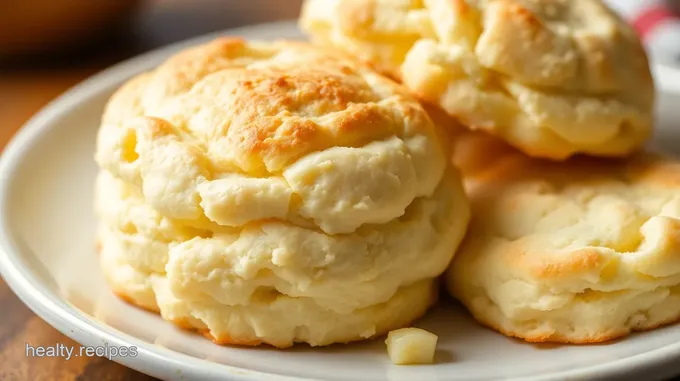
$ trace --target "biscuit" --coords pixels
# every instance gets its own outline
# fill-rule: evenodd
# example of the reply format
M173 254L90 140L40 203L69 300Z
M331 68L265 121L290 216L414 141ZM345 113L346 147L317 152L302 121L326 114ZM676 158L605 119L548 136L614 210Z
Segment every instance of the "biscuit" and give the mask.
M680 319L680 184L680 162L649 154L641 154L626 160L575 158L560 164L532 159L520 154L509 154L469 179L467 186L474 216L463 244L454 258L446 277L449 291L467 307L478 321L503 333L533 342L593 343L605 341L637 331L651 329Z
M654 87L646 55L634 30L598 0L306 0L299 23L318 43L337 47L353 54L398 79L421 98L441 107L468 127L494 134L532 156L560 160L579 153L597 156L624 156L638 149L650 136L653 126Z
M225 38L179 53L154 70L134 78L115 93L105 109L97 141L96 160L101 169L96 190L96 208L101 227L99 242L116 260L105 270L113 288L133 300L143 294L144 305L150 305L149 286L163 318L203 332L221 343L250 344L265 343L284 348L298 342L320 345L357 340L398 328L422 315L435 299L431 291L436 279L446 268L465 232L470 213L459 172L449 164L450 146L446 135L409 91L352 58L302 43L282 42L246 42L239 39Z

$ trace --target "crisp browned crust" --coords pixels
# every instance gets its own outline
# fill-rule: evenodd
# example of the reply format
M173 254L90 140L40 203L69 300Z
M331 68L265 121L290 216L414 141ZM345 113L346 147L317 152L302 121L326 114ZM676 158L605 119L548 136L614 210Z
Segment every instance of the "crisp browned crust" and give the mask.
M226 345L249 346L258 346L265 343L260 340L241 340L235 339L227 335L225 335L218 337L213 336L208 330L201 330L200 333L205 337L211 340L216 344L221 345ZM278 346L270 343L266 343L274 346L278 348L285 348L290 346Z
M207 338L217 345L240 346L252 346L269 345L279 349L284 349L294 346L289 344L284 345L258 340L241 340L235 339L227 335L216 337L211 334L208 329L199 329L195 327L185 318L178 318L180 319L167 320L179 328L188 331L194 332ZM119 290L113 290L113 292L118 298L131 305L149 312L155 313L160 315L160 311L156 308L152 308L137 302L134 298ZM357 337L356 339L335 343L338 344L349 344L355 342L369 340L385 335L394 328L378 330L374 335L368 338ZM404 326L411 326L413 322L418 320L423 317L420 316L412 320L410 324ZM425 310L422 315L428 311Z
M120 290L112 289L112 292L119 298L125 302L129 304L147 311L152 312L159 314L160 312L157 306L151 306L144 304L140 303L134 298L125 292Z

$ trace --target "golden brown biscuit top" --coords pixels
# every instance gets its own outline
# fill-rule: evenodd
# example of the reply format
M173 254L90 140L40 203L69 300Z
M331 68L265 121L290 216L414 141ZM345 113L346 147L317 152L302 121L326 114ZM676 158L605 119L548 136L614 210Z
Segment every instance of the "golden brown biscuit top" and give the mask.
M472 129L481 129L499 136L532 156L563 159L578 153L602 156L624 156L636 150L649 136L653 124L654 86L646 55L639 39L631 27L598 0L306 0L299 24L316 41L348 51L389 75L399 79L412 91L424 100L438 105Z
M306 153L334 146L357 146L395 134L402 134L410 127L427 129L429 124L419 105L415 101L404 96L400 88L366 69L336 55L291 42L250 46L239 39L221 39L204 46L180 53L151 73L141 75L116 93L104 113L103 124L120 122L120 118L136 113L140 116L158 116L171 122L177 127L216 147L215 155L228 155L245 171L257 170L264 166L274 172Z
M331 233L350 232L365 223L381 223L400 216L414 199L431 195L442 178L446 164L445 145L427 113L418 102L399 85L346 56L297 42L247 42L240 39L224 38L179 53L151 72L140 75L126 84L112 97L105 110L98 140L97 159L101 166L122 180L141 186L147 202L169 217L197 222L200 228L207 226L206 218L220 225L239 226L247 222L269 218L285 219L302 217Z
M485 66L507 75L524 84L604 93L621 89L622 85L634 79L641 82L651 80L644 52L633 30L598 0L500 0L487 3L484 18L484 32L476 43L476 53Z
M345 58L300 44L289 42L260 46L236 39L220 39L207 45L178 54L154 71L135 78L114 95L105 111L103 124L120 123L120 119L136 114L166 120L176 126L176 133L187 133L209 145L208 150L218 160L234 161L244 172L265 169L270 172L277 172L291 162L307 153L335 146L358 146L393 135L417 133L414 128L431 134L431 124L417 102L404 94L398 86ZM170 125L149 119L155 133L160 133Z
M524 85L574 91L577 96L579 91L604 94L624 90L641 102L648 102L652 89L651 78L645 53L634 30L598 0L308 0L303 11L301 23L314 34L335 33L373 43L390 42L397 45L411 45L418 39L433 39L443 44L464 47L473 51L482 65ZM330 11L321 12L321 7Z
M528 276L567 282L575 276L581 277L590 274L612 280L622 274L619 264L636 269L636 276L664 276L672 268L680 268L680 259L675 254L680 243L677 234L680 228L680 163L652 154L640 154L634 157L618 160L575 157L562 164L528 158L520 154L510 154L498 159L495 163L468 180L468 193L472 204L473 218L464 248L466 261L486 261L492 258Z

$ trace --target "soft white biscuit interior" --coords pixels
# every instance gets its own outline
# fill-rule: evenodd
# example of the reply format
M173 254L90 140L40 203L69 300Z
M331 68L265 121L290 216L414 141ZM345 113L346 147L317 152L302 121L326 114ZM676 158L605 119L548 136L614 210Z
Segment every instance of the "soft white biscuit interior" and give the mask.
M640 147L649 135L653 124L654 87L645 53L634 31L598 0L306 0L299 23L316 41L344 49L397 78L422 98L438 105L470 127L493 133L533 156L562 159L577 153L608 156L622 156Z

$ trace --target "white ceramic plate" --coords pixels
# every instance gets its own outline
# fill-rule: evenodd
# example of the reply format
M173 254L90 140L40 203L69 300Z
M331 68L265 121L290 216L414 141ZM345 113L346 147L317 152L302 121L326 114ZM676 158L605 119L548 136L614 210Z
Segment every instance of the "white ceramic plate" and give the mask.
M451 304L437 308L416 324L439 335L439 344L435 366L400 367L389 364L383 340L318 349L302 346L283 351L264 348L219 347L199 336L178 330L155 315L127 305L109 293L97 266L93 238L94 219L91 212L92 188L96 169L92 158L98 122L105 102L116 87L135 74L154 67L175 51L217 36L211 35L150 53L111 68L69 91L32 119L6 149L0 163L0 269L7 283L32 310L63 333L84 345L138 346L138 356L114 358L120 363L159 378L178 380L281 380L297 379L421 381L436 380L487 380L506 379L539 380L577 380L610 378L659 379L680 372L680 366L673 366L680 358L680 324L637 335L607 345L581 346L532 345L507 338L479 326L461 309ZM659 125L655 147L669 152L680 147L680 106L680 95L659 95ZM300 37L293 24L287 23L221 32L260 39Z

